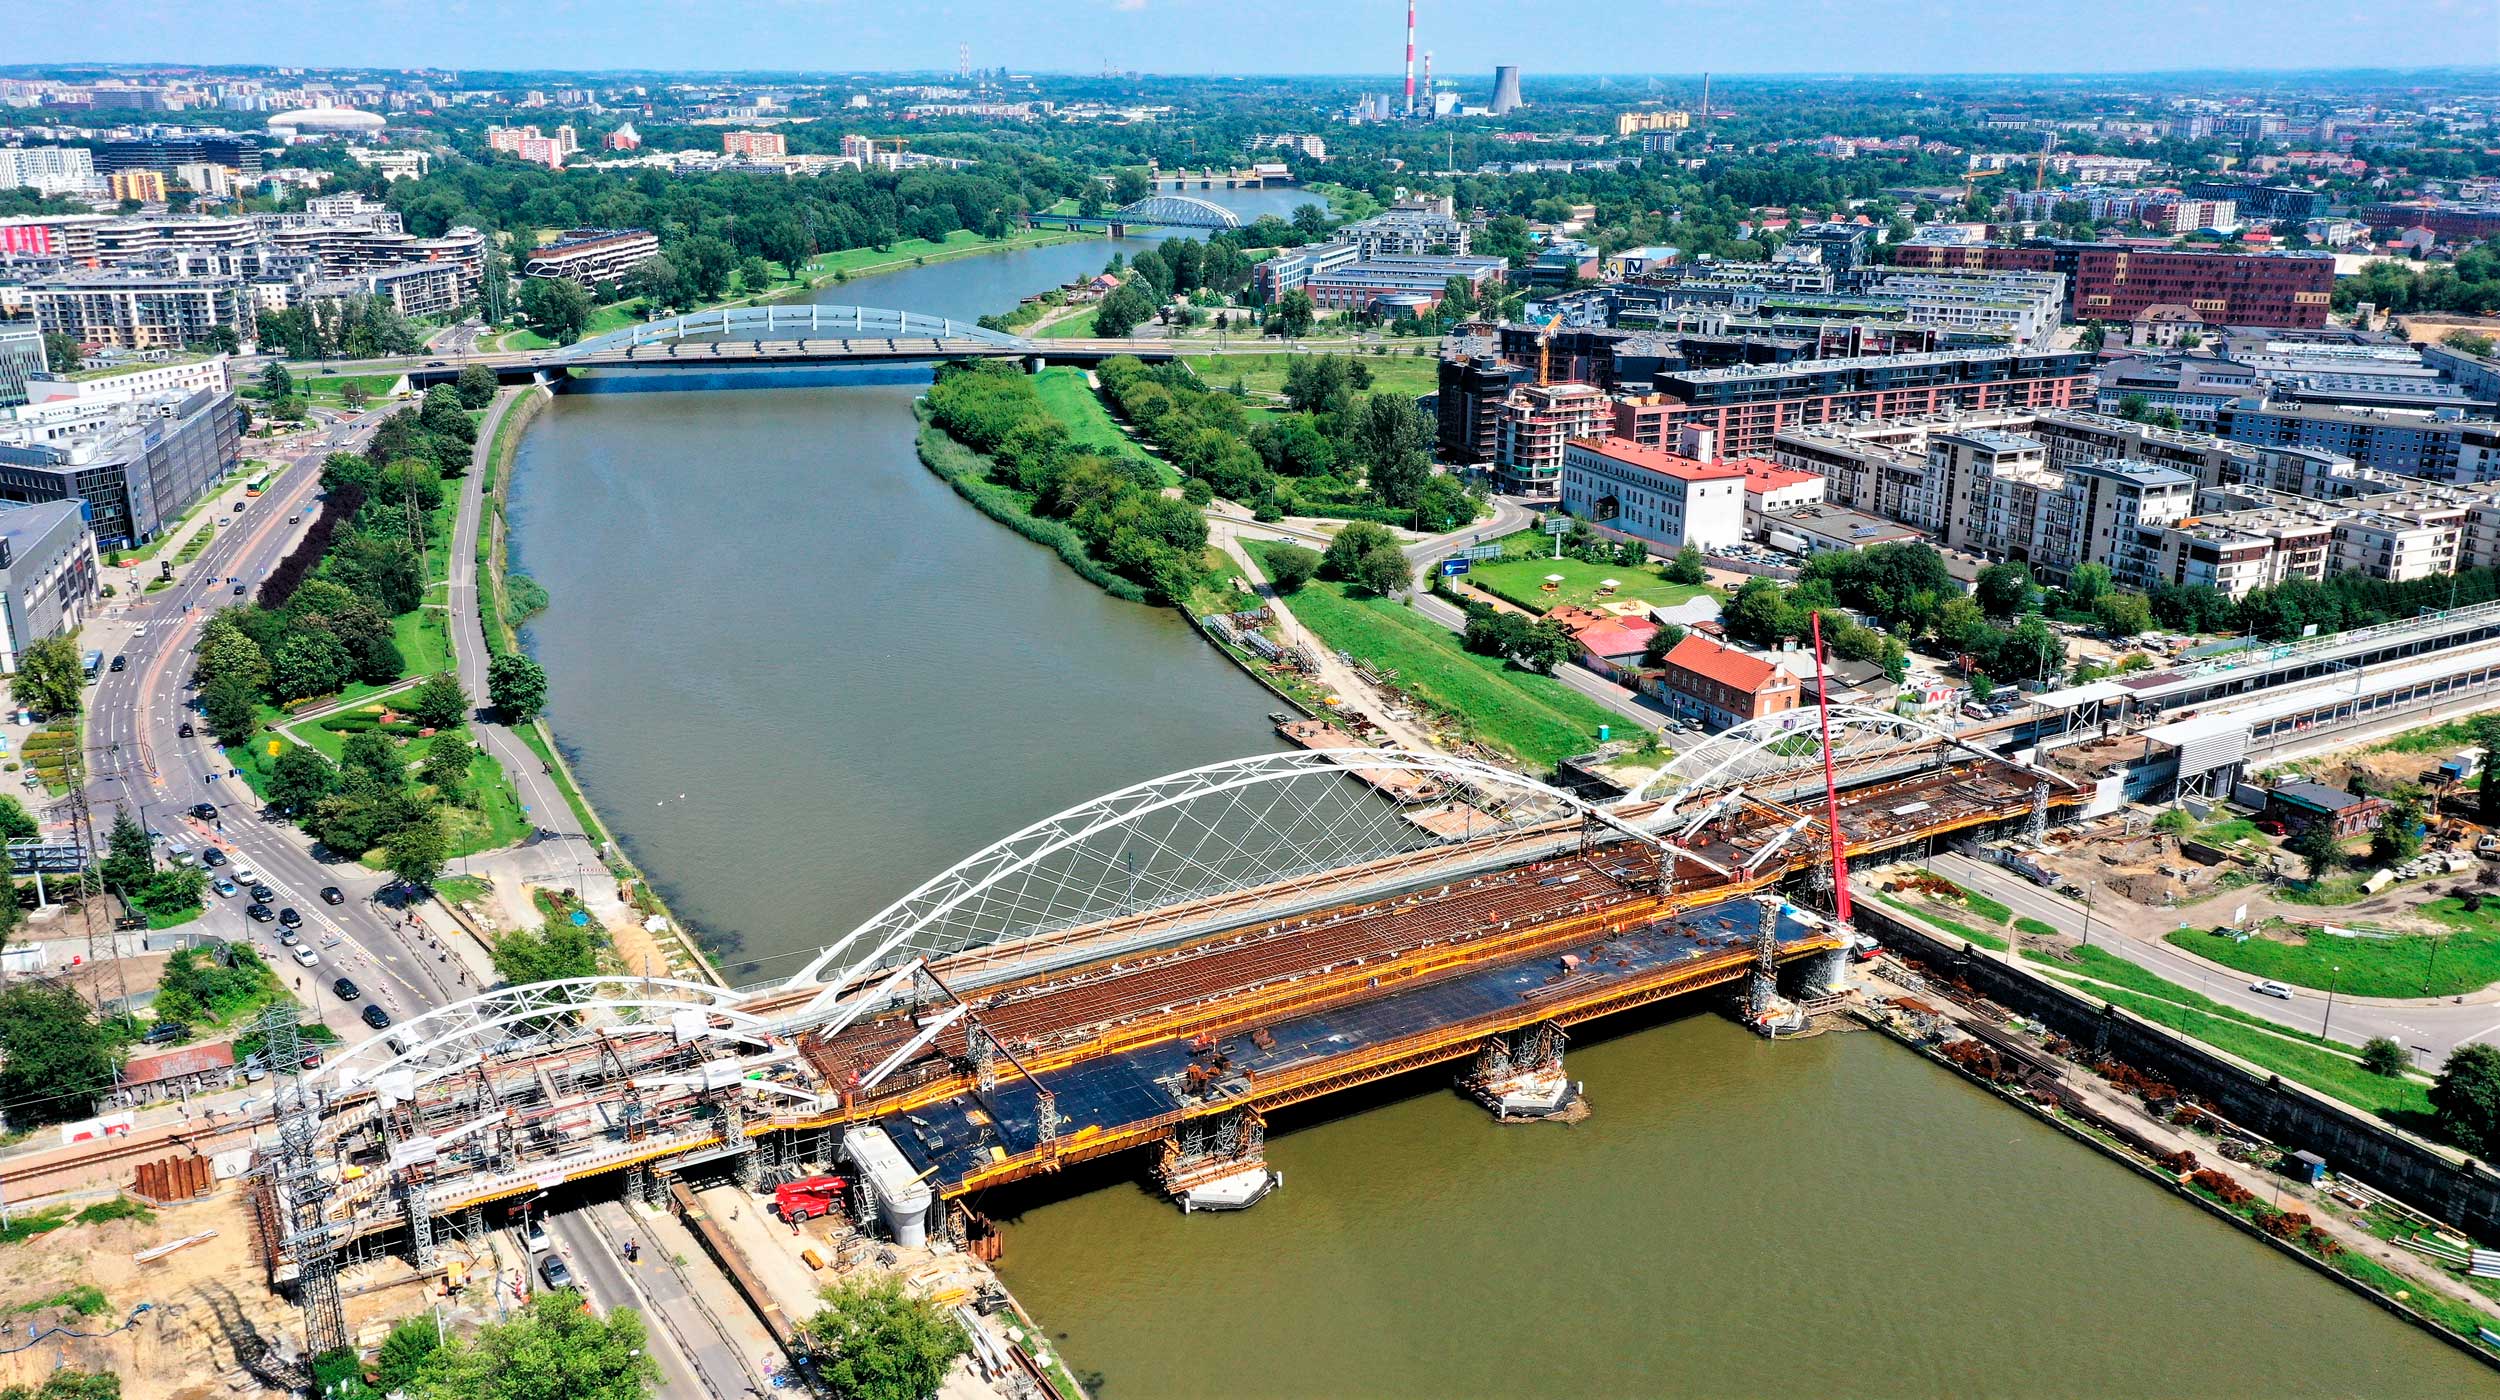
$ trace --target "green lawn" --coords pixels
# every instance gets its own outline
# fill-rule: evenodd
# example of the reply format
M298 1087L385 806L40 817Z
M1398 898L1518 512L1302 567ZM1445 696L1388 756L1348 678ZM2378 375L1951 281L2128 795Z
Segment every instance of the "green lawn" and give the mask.
M1396 602L1348 595L1342 585L1317 580L1286 600L1288 606L1325 644L1397 674L1396 681L1434 705L1466 718L1479 740L1509 752L1541 772L1560 758L1593 748L1601 724L1629 733L1633 722L1550 677L1521 671L1497 660L1464 652L1455 635ZM1253 542L1249 547L1265 556L1265 545Z
M299 388L310 401L330 406L343 406L343 394L350 384L361 386L370 400L377 402L389 396L405 377L392 374L344 375L307 373L298 377Z
M2319 990L2333 989L2348 995L2395 998L2460 995L2500 980L2500 905L2469 914L2455 897L2445 897L2425 903L2420 912L2457 930L2452 934L2357 938L2315 934L2293 943L2258 936L2243 941L2202 930L2182 930L2166 935L2171 944L2249 975Z
M1282 394L1288 363L1303 356L1277 353L1186 357L1186 363L1210 389L1227 390L1238 377L1253 396ZM1376 356L1353 356L1372 376L1371 388L1357 392L1396 392L1417 395L1432 393L1437 389L1437 357L1403 354Z
M470 770L468 800L475 805L443 807L454 857L513 845L528 835L534 826L522 812L518 794L496 759L480 748L473 756Z
M1167 484L1178 484L1181 475L1126 435L1086 380L1083 370L1065 367L1049 367L1034 377L1035 387L1044 408L1068 430L1073 445L1098 454L1147 463Z
M1032 333L1038 338L1090 338L1094 336L1099 307L1089 307L1074 314L1053 322Z
M838 272L845 276L990 251L1052 244L1097 236L1065 230L1024 230L997 240L985 240L971 230L957 230L944 240L901 239L882 249L867 247L818 254L803 265L803 277L810 282L822 282Z
M580 338L585 339L639 324L647 318L643 313L643 302L637 298L595 308ZM527 328L506 332L501 338L500 348L506 350L533 350L553 348L556 343Z
M412 677L422 677L451 669L447 616L440 607L424 606L413 612L399 616L393 622L394 640L406 664L405 675Z
M1521 607L1541 613L1563 603L1587 605L1602 599L1610 601L1635 600L1656 607L1670 607L1700 596L1720 596L1708 585L1689 585L1667 582L1657 562L1639 566L1593 565L1566 557L1558 560L1547 557L1507 557L1501 560L1474 564L1465 581ZM1543 591L1548 574L1564 576L1554 593ZM1610 578L1620 585L1612 594L1601 594L1600 584ZM1550 556L1551 550L1540 533L1535 540Z

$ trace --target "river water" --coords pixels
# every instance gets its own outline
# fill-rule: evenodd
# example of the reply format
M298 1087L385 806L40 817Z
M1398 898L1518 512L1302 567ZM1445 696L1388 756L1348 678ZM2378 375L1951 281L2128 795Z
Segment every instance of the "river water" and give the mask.
M1287 1188L1241 1217L1183 1217L1110 1170L1044 1198L1011 1198L1006 1275L1106 1397L1746 1394L2220 1396L2490 1394L2489 1372L1891 1045L1861 1034L1770 1047L1705 1014L1572 1050L1598 1110L1584 1125L1496 1128L1473 1106L1429 1085L1272 1139ZM1269 747L1268 697L1167 612L1113 601L958 499L915 461L910 378L838 386L561 395L523 437L512 485L513 558L554 600L522 636L552 677L551 718L592 799L691 924L729 945L741 981L775 974L962 855L1034 819L1128 782ZM1086 242L951 261L825 289L818 297L970 318L1102 266L1107 248ZM1290 211L1298 196L1278 191L1211 194L1248 214Z

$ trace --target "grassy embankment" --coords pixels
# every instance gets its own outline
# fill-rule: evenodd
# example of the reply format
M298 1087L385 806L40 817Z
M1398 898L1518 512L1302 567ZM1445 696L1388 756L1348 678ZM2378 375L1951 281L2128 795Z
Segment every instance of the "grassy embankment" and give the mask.
M1086 380L1085 371L1066 367L1049 367L1034 375L1034 386L1045 410L1068 430L1071 443L1083 451L1145 463L1168 485L1177 485L1182 480L1178 471L1144 448L1124 430Z
M2242 940L2232 931L2179 930L2166 936L2172 945L2249 975L2320 990L2333 989L2346 995L2394 998L2461 995L2500 980L2500 901L2468 910L2463 900L2450 895L2424 903L2417 912L2450 927L2446 933L2380 934L2346 938L2314 931L2289 942L2258 935Z
M1355 594L1341 584L1316 580L1285 600L1287 606L1327 647L1347 652L1383 672L1394 671L1396 683L1435 707L1464 718L1478 741L1508 752L1537 771L1549 769L1557 759L1594 748L1601 724L1629 732L1634 724L1550 676L1523 671L1500 660L1465 652L1455 634L1397 602ZM1252 541L1247 546L1265 562L1272 543Z
M1592 564L1566 557L1554 559L1552 537L1537 531L1525 531L1504 538L1505 555L1501 560L1474 564L1465 581L1521 608L1541 613L1563 604L1589 605L1601 601L1636 601L1657 607L1671 607L1701 596L1720 597L1719 591L1706 585L1672 583L1663 576L1664 561L1656 560L1637 566ZM1563 577L1553 592L1545 592L1546 577L1556 573ZM1610 593L1600 587L1609 578L1619 585Z
M2074 947L2055 953L2025 948L2024 959L2070 987L2418 1133L2432 1124L2425 1084L2416 1079L2383 1077L2363 1068L2346 1046L2225 1005L2097 947ZM1881 903L1979 947L2002 953L2009 945L2003 930L2010 923L2037 937L2056 932L2033 920L2013 921L2005 906L1974 892L1964 892L1959 911L1930 898L1878 895Z
M989 460L938 428L924 402L915 407L922 423L916 439L920 461L981 513L1054 552L1076 573L1113 595L1135 603L1147 601L1147 590L1115 573L1093 557L1082 538L1068 523L1034 514L1034 494L989 480Z
M1284 353L1265 354L1185 356L1184 362L1209 389L1229 390L1237 380L1254 403L1282 396L1288 363L1301 356ZM1401 393L1419 396L1437 391L1437 358L1400 354L1380 356L1344 355L1364 367L1373 376L1371 386L1356 393Z

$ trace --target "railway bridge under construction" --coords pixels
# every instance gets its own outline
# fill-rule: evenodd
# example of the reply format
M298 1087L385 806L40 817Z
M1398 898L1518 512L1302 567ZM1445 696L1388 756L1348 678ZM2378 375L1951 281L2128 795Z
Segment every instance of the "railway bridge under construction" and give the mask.
M278 1096L280 1127L257 1188L272 1280L299 1290L316 1350L337 1333L337 1262L360 1251L404 1250L425 1270L443 1233L482 1230L537 1193L599 1178L653 1198L690 1173L732 1173L751 1184L805 1162L844 1172L858 1217L909 1244L962 1221L949 1203L987 1188L1131 1150L1185 1208L1238 1208L1276 1184L1260 1153L1266 1112L1432 1065L1455 1066L1458 1085L1507 1118L1568 1112L1578 1092L1561 1067L1571 1027L1714 988L1738 990L1743 1015L1768 1018L1781 990L1828 996L1846 984L1848 932L1824 913L1832 860L2048 822L2086 797L2072 782L1887 713L1835 708L1826 747L1809 711L1715 735L1621 800L1602 805L1490 764L1394 750L1295 750L1210 765L1123 789L1022 829L927 881L775 983L736 991L693 982L611 976L505 988L420 1016L337 1055Z

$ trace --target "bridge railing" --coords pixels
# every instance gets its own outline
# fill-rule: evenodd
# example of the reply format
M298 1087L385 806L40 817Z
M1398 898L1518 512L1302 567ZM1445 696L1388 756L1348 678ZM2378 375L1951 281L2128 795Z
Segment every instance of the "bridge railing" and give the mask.
M641 346L699 338L758 339L812 338L977 340L1019 350L1028 343L1022 338L988 329L972 321L883 308L795 303L713 309L647 322L578 342L559 354L562 359L588 358Z

